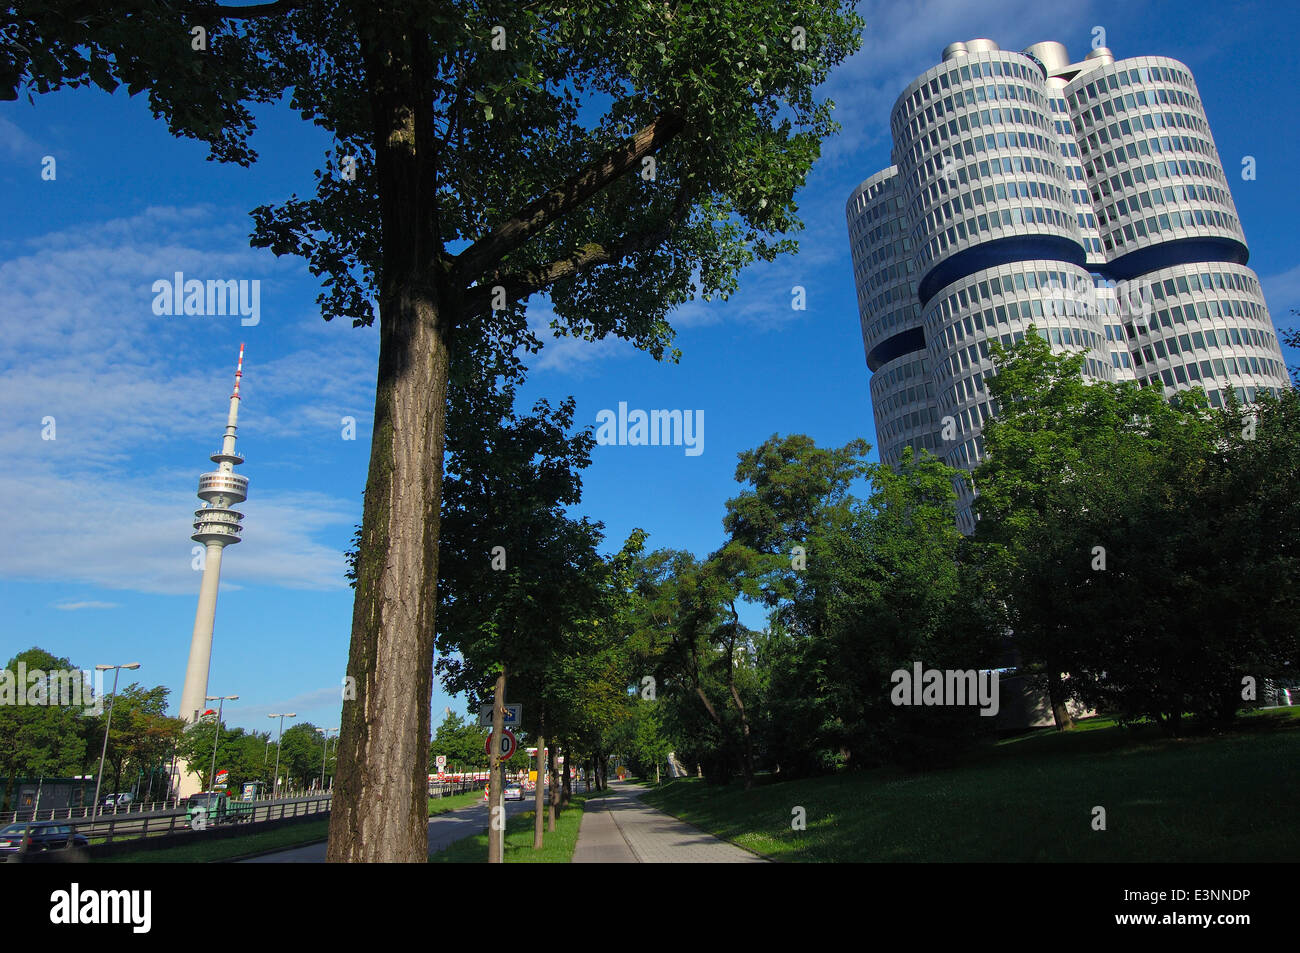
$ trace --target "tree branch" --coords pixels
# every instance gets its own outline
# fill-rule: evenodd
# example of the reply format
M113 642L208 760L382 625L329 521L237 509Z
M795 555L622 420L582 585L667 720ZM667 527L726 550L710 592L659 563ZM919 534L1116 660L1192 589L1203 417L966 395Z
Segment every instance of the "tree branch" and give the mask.
M511 272L494 271L466 292L464 300L467 314L477 314L490 309L494 287L504 287L507 302L523 300L544 290L557 281L574 276L600 265L615 263L635 253L655 248L669 238L684 218L691 205L689 192L684 183L678 192L667 221L659 228L626 236L620 241L607 245L586 243L569 255L546 264Z
M477 280L505 256L570 211L582 205L613 181L635 167L642 158L660 149L684 128L684 120L678 113L663 112L627 142L610 150L558 187L531 202L522 210L455 257L455 273L465 285Z

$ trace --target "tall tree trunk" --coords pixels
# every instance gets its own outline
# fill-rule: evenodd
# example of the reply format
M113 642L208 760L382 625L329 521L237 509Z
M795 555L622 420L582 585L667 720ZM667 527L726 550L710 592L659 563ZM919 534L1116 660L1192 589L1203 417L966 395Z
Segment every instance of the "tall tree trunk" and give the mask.
M446 340L451 297L431 266L441 251L433 213L431 117L425 118L429 101L428 37L388 11L370 8L362 25L364 70L372 117L383 254L379 287L380 347L373 433L357 571L356 590L327 858L331 862L427 862L427 771L444 430L450 357Z
M329 861L427 862L427 775L438 536L448 358L435 304L427 294L408 288L402 290L383 320L372 452L365 501L347 685L356 698L344 700L328 855Z
M747 791L753 787L754 771L751 730L744 705L735 683L735 635L739 628L738 613L733 600L731 604L732 626L731 637L728 643L728 686L739 716L741 727L744 775L744 787Z
M544 734L539 730L537 741L537 775L535 789L535 804L534 843L532 847L536 850L542 848L544 839L545 805L545 782L546 740Z
M571 758L571 743L566 742L563 750L564 754L563 766L561 771L562 783L562 788L561 807L567 807L571 800L572 792L570 762Z
M1074 720L1067 706L1067 695L1062 677L1055 665L1049 663L1048 670L1048 680L1049 698L1053 713L1056 726L1058 730L1068 730L1074 728Z
M506 771L504 763L500 758L500 741L504 727L504 718L506 699L506 672L503 665L495 684L493 707L492 750L490 758L488 815L489 819L489 863L504 863L505 813L504 791Z
M743 747L744 785L745 790L752 788L754 779L754 772L751 731L745 708L734 682L734 675L729 675L729 686L733 701L738 711L741 727Z
M548 802L548 831L554 832L556 828L557 808L557 802L560 795L556 756L559 748L553 748L548 758L550 784Z

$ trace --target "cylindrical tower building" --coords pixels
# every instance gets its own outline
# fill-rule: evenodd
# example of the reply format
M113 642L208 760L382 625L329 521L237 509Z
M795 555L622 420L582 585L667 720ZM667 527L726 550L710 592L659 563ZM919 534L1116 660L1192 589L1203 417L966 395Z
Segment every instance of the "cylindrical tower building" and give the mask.
M905 446L940 453L935 386L930 373L917 300L917 277L907 219L898 187L897 168L893 166L867 179L851 196L846 208L853 251L855 279L866 360L873 374L870 384L881 461L898 465Z
M1121 295L1130 313L1124 327L1138 382L1172 393L1194 386L1203 386L1213 406L1222 406L1228 387L1243 401L1252 401L1261 389L1273 392L1290 384L1283 357L1256 275L1249 268L1245 238L1195 81L1186 65L1166 57L1145 56L1103 63L1071 79L1064 89L1107 259L1105 274L1130 286Z
M1229 387L1244 401L1288 385L1286 369L1256 277L1248 268L1243 234L1194 82L1186 66L1161 56L1117 61L1105 47L1072 64L1063 44L1048 41L1019 52L1003 51L990 39L950 43L941 62L909 84L890 111L894 165L866 180L851 196L847 208L855 276L881 459L895 465L903 445L929 446L955 468L973 469L983 456L982 426L995 411L986 392L992 343L1013 344L1033 324L1057 351L1084 351L1084 373L1095 381L1135 380L1169 393L1201 385L1216 407ZM972 496L962 488L957 523L973 531Z
M245 461L235 450L242 361L244 348L241 344L234 385L221 449L210 456L219 469L200 475L198 495L204 502L203 508L195 511L193 540L204 545L204 566L184 686L181 697L180 716L188 722L196 721L205 707L221 562L224 547L240 542L242 513L231 508L247 499L248 478L235 473L233 467Z

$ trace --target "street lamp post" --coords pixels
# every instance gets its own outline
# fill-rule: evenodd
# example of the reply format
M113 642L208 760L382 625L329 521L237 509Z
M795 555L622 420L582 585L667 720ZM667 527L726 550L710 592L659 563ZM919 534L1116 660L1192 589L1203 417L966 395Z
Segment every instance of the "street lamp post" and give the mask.
M97 817L100 811L100 798L102 779L111 722L112 712L117 686L118 678L121 669L135 670L140 667L140 662L114 666L110 665L97 665L96 670L100 671L115 670L113 691L110 695L106 723L104 740L102 748L94 802L94 812L93 817Z
M234 695L230 696L205 696L205 701L219 700L219 706L217 716L210 775L210 789L215 791L215 767L217 748L221 726L221 722L224 700L236 700L239 696Z
M320 790L324 792L324 787L325 769L329 737L329 733L339 731L339 729L324 729L318 728L317 731L323 733L324 739L322 758L322 766L320 782Z
M268 715L268 718L280 718L279 735L277 738L277 759L275 764L274 785L273 795L278 795L278 783L279 779L278 772L280 757L282 736L283 732L283 719L286 717L296 717L296 713L273 713Z

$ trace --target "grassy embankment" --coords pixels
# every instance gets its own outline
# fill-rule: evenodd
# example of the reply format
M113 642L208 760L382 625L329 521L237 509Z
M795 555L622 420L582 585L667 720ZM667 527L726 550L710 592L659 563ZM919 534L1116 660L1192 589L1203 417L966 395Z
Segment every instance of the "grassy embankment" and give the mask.
M586 799L603 796L594 792L590 794L574 794L570 804L558 816L555 831L545 832L543 849L533 850L535 812L530 811L506 818L505 863L570 863L575 848L582 816L582 804ZM487 859L487 833L483 832L457 841L430 857L430 863L485 863Z
M1300 782L1300 707L1252 714L1233 733L1166 739L1153 726L1124 730L1107 719L1091 719L1071 732L1042 731L990 744L951 768L920 773L880 769L798 781L759 784L746 793L738 782L716 788L694 779L672 782L646 794L645 801L698 827L760 854L782 861L1293 861L1300 853L1300 814L1294 809ZM806 831L791 829L796 807L806 811ZM1106 830L1093 830L1094 807L1105 808Z

